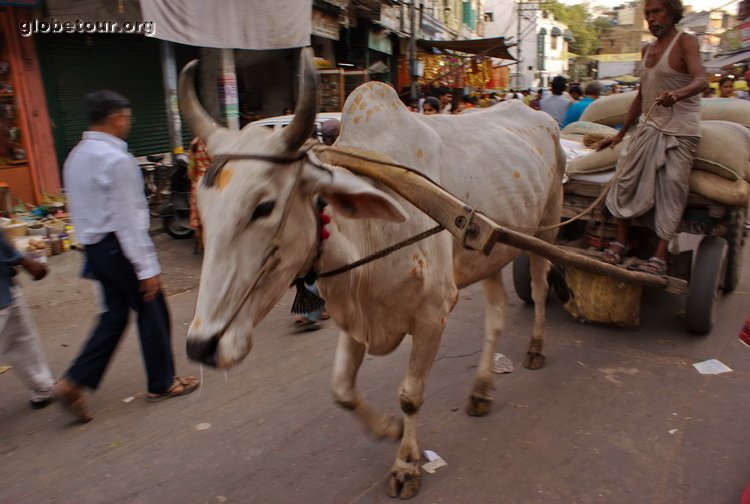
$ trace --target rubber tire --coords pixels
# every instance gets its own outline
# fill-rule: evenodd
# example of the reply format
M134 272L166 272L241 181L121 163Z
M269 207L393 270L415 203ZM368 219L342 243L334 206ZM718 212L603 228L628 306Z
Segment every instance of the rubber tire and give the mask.
M727 241L728 247L726 273L723 284L723 289L724 293L730 293L735 290L741 276L742 264L742 253L745 239L744 232L745 211L741 209L734 209L732 216L728 225L725 237Z
M172 217L163 217L162 222L163 226L165 230L172 238L179 239L186 239L191 237L196 233L193 229L183 226L179 224L179 220Z
M695 257L692 274L688 287L686 306L686 323L688 331L697 335L705 335L709 333L714 325L717 307L726 269L728 246L724 238L708 236L701 241Z
M525 303L529 305L534 305L532 294L530 264L530 257L525 253L521 253L513 262L512 268L514 289L519 298Z

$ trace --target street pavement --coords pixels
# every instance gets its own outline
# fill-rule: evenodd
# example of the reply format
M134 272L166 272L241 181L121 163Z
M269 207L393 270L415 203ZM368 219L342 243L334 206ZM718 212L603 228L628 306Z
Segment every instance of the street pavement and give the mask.
M505 271L510 300L507 329L497 348L515 363L515 372L496 376L495 407L487 418L471 418L463 412L483 339L483 294L477 285L465 290L449 322L428 385L418 433L421 448L436 451L448 464L433 474L423 473L422 490L413 503L571 504L736 504L750 476L749 351L736 338L750 307L750 268L746 268L737 292L723 298L716 327L708 337L694 337L684 331L681 316L685 298L655 291L645 293L640 328L619 328L573 321L554 297L548 302L546 368L532 372L520 366L527 344L534 312L513 294L509 271ZM203 369L185 358L184 342L196 298L201 263L191 240L176 241L163 234L155 234L173 319L173 344L179 373L202 376L202 389L188 396L152 405L144 400L145 378L137 337L130 327L99 390L89 396L95 421L77 426L57 404L36 412L29 408L27 395L12 371L0 374L0 503L193 503L344 504L389 502L384 484L398 444L369 439L352 416L332 403L329 384L337 333L330 321L318 332L294 333L289 320L291 293L278 304L259 330L252 354L238 367L227 372ZM98 311L95 284L78 277L82 254L73 251L50 258L51 274L39 283L24 279L22 285L38 325L53 373L60 377L85 339ZM397 388L407 366L409 339L389 357L367 357L358 381L363 394L372 404L388 412L398 412ZM734 370L714 377L698 374L692 363L716 357Z

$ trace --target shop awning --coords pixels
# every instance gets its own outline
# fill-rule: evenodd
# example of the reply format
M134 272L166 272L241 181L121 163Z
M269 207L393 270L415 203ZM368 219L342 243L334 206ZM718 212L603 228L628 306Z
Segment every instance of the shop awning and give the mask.
M707 70L713 69L718 70L724 67L750 60L750 49L732 54L718 57L706 62L705 66Z
M515 61L515 58L508 51L509 47L505 42L505 37L496 37L493 38L466 40L443 41L431 40L419 40L418 43L421 47L429 47L466 53Z

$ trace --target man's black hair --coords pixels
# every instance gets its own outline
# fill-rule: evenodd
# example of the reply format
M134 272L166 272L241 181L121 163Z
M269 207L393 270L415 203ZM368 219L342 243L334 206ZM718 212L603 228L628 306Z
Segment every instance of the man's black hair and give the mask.
M564 92L567 85L567 80L562 76L557 76L553 78L551 86L553 95L560 95Z
M89 116L89 124L93 125L102 124L109 115L127 108L131 108L130 101L119 93L108 90L100 90L88 94L86 98Z
M436 91L435 96L439 98L440 97L446 94L447 94L451 93L449 89L447 87L441 86Z

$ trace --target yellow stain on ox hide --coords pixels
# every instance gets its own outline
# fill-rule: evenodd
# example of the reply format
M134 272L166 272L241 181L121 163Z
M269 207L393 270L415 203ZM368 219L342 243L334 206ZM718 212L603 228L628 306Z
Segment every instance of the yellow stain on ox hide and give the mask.
M192 325L192 329L197 330L199 330L201 326L202 323L200 318L196 318L195 320L194 318Z
M516 178L520 178L521 175L519 171L517 169L515 172L514 170L513 177Z
M421 149L417 149L416 153L416 157L418 158L422 158L424 154L422 150Z
M349 108L349 112L350 114L354 114L355 113L357 109L357 105L354 103L352 103Z
M363 116L357 116L353 118L353 122L356 124L361 121L362 117Z
M354 100L356 102L354 103L360 104L361 100L362 102L362 97L361 95L357 95Z
M230 181L233 176L233 169L224 167L221 171L216 182L216 186L220 192L228 185Z
M366 102L362 101L359 105L359 109L361 110L365 110L366 106Z

